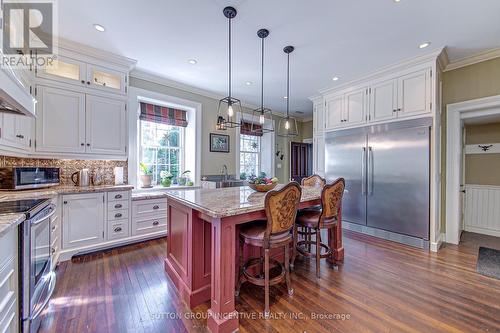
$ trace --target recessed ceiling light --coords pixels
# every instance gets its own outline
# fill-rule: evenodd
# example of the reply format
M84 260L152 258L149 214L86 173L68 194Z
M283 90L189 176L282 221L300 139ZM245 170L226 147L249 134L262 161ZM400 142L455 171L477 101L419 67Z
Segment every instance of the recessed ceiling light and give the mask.
M190 59L189 58L188 63L193 65L197 64L197 60L195 59Z
M398 3L402 0L394 0L395 3Z
M247 81L246 80L245 85L249 86L253 84L253 82L251 81Z
M100 32L104 32L105 30L104 26L103 26L99 24L95 24L93 25L96 30Z
M331 79L334 81L338 81L339 79L340 78L336 76Z
M428 42L425 42L419 45L420 50L421 49L426 48L432 43Z
M288 99L288 96L285 96L282 98L287 99Z

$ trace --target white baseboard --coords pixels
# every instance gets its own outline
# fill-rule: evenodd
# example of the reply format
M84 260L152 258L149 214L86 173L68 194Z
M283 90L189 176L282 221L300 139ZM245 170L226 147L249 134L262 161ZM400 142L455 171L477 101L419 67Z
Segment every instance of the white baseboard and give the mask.
M438 251L441 247L445 238L445 234L441 232L436 242L430 242L430 251L433 252L438 252Z
M69 249L64 249L60 252L59 257L59 262L67 261L71 259L73 256L92 252L104 250L112 248L131 244L136 243L140 241L144 241L162 237L167 236L167 230L159 232L149 234L129 237L122 239L110 241L94 245L84 247Z

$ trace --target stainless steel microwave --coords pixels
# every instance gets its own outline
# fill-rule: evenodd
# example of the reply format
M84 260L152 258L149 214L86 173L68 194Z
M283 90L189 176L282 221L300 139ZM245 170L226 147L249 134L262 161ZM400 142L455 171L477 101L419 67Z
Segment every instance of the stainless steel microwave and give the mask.
M18 190L40 188L60 185L60 169L51 167L0 167L0 190Z

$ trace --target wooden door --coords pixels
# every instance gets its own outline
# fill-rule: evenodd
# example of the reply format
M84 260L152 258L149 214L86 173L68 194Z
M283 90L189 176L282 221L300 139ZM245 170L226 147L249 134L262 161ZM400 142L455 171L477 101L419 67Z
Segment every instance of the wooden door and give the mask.
M124 155L126 144L126 113L124 101L90 95L86 95L86 153L105 154Z
M300 183L302 179L311 175L312 173L312 145L310 144L295 142L291 142L291 152L290 154L291 158L290 162L291 164L290 170L290 174L291 180L294 180Z

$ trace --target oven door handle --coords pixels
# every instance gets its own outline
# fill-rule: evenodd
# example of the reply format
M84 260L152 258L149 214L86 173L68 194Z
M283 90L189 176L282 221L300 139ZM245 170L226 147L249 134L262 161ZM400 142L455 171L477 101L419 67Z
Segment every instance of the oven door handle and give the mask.
M41 217L37 219L36 218L31 220L31 225L37 225L48 219L53 216L56 212L55 207L56 206L52 204L49 206L49 210L51 210L51 214L50 212L48 215Z
M56 283L55 282L56 278L54 272L51 272L49 276L50 281L49 282L48 290L46 296L44 300L41 304L37 309L34 309L34 313L30 316L30 320L33 320L37 318L45 308L49 302L54 291ZM49 259L49 265L51 265L51 261Z

